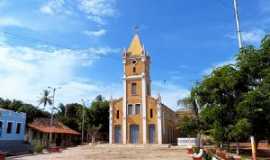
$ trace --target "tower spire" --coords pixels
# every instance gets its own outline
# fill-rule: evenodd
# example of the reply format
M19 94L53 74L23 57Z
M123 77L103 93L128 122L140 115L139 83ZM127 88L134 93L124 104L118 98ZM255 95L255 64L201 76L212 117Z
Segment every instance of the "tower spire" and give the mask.
M139 29L135 29L136 28L138 27L136 27L133 29L135 30L135 33L131 42L127 51L130 55L137 56L141 56L143 54L144 48L142 44L139 36L136 30L137 30Z

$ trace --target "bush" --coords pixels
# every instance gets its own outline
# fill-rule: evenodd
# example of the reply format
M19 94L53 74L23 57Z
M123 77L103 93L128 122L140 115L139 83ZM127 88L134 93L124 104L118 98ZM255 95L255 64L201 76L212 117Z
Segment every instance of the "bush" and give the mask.
M36 143L33 143L33 151L36 153L42 153L42 152L45 147L44 145L38 142L34 142Z

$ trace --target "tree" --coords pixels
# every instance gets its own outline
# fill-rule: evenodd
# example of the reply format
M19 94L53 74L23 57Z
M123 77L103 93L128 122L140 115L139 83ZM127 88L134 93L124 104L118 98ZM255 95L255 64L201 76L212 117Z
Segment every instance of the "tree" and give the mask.
M193 117L185 116L184 116L181 122L178 126L177 128L181 131L180 132L181 137L196 137L199 132L199 127L197 122Z
M198 102L204 107L200 115L203 122L207 124L208 132L216 141L216 142L222 146L225 143L229 143L228 135L230 130L230 126L234 124L236 119L236 112L235 106L241 96L241 90L242 86L241 81L241 77L239 73L233 65L226 65L221 67L217 68L208 76L204 78L204 80L195 87L194 86L193 92L195 92L198 98Z
M243 119L239 119L235 125L233 126L231 126L231 131L229 132L229 136L230 140L236 141L237 143L236 153L239 155L239 141L242 139L247 139L250 133L251 124L250 123L248 120L249 119L244 118Z
M89 109L90 122L92 125L99 126L101 123L102 127L100 128L100 132L105 133L107 134L109 131L109 102L106 100L100 95L91 103L90 111Z
M256 48L251 46L241 49L240 53L236 56L236 60L235 64L221 66L221 67L214 69L210 75L206 76L197 84L192 89L192 97L196 96L197 102L201 106L201 111L199 114L201 121L206 125L208 133L220 144L227 143L234 141L238 142L244 139L247 139L247 135L254 135L257 143L261 140L266 139L270 137L270 91L270 36L266 36L263 40L260 48Z
M243 93L243 97L239 103L237 107L237 111L241 118L246 118L251 125L251 133L256 139L256 144L261 140L266 139L270 137L270 115L269 117L270 111L270 51L270 37L268 34L262 41L260 49L255 49L254 47L250 46L244 49L237 57L237 65L243 77L245 77L246 81L245 85L248 90Z
M88 130L88 134L90 134L91 138L91 143L94 144L95 142L96 136L100 129L101 129L102 125L100 123L98 126L94 126L93 124L93 126L89 126Z
M50 114L48 112L44 111L41 110L34 106L30 104L23 103L22 101L14 100L10 101L12 100L4 99L0 98L0 108L2 108L12 110L17 112L21 112L26 113L26 123L28 123L32 122L35 118L40 117L49 117Z
M50 95L50 91L46 89L44 90L43 91L42 96L39 100L39 105L43 104L44 108L48 105L52 105L53 103L52 97Z
M102 134L102 135L104 139L108 139L109 125L109 102L106 100L100 95L98 95L96 99L91 103L90 107L85 107L81 104L75 103L63 105L64 104L60 104L58 108L59 108L58 112L56 115L57 118L67 126L73 129L78 131L82 131L82 118L83 112L82 108L83 108L85 113L84 126L84 131L85 135L89 135L89 131L91 131L91 135L95 129L100 126L100 127L95 134L95 139L97 134Z
M65 104L67 105L60 104L58 108L59 108L58 112L56 114L56 118L60 121L64 123L64 124L72 129L79 131L81 130L81 124L82 118L81 120L82 110L82 105L77 103L73 103L71 104ZM86 117L88 117L87 115ZM86 122L87 124L87 121Z

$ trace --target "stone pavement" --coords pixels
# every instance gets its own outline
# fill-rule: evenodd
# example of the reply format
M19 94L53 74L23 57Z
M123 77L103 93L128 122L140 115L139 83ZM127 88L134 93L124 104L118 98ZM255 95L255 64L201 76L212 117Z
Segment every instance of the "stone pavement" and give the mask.
M16 158L10 158L13 160L77 160L75 159L82 160L191 160L191 158L186 154L186 150L176 147L168 148L168 145L117 145L101 144L93 146L88 145L80 146L66 149L61 153L42 154L36 155L24 156Z

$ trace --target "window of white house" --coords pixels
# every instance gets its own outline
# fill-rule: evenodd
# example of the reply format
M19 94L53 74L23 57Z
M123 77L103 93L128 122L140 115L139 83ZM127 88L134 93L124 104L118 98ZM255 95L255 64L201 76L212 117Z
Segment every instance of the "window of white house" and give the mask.
M135 107L135 114L140 114L140 107L141 109L140 104L136 104Z
M128 115L132 115L133 113L133 106L134 105L130 104L128 106Z
M16 130L16 134L20 134L21 130L21 123L17 123Z
M12 131L12 122L8 122L7 127L7 132L9 135Z
M132 83L131 86L131 93L132 95L136 95L136 90L137 84L136 83Z
M2 135L3 123L4 122L0 121L0 138Z

